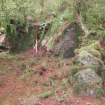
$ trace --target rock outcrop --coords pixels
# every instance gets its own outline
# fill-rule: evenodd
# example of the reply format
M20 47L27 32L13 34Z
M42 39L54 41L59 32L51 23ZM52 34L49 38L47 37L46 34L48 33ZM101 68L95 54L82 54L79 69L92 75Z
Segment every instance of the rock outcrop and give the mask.
M77 35L79 27L76 23L74 23L70 25L64 30L61 40L55 45L53 52L54 52L54 55L59 56L61 56L62 54L63 58L67 58L75 56L74 55L74 51L78 44L78 35Z
M89 95L96 96L96 91L97 89L101 89L102 87L102 81L101 77L98 76L94 70L95 69L88 68L86 69L81 70L74 75L74 82L73 86L75 91L82 95Z
M105 84L105 80L104 76L105 77L104 73L105 73L104 65L102 60L101 53L98 48L99 47L97 43L94 43L94 44L87 46L83 48L79 49L77 55L76 54L75 65L79 66L77 67L79 68L75 68L79 70L74 70L73 68L72 72L73 72L71 75L70 81L73 81L70 83L72 83L74 91L80 94L81 95L88 95L97 96L101 96L105 95L105 90L104 92L103 84ZM82 67L84 68L81 68Z

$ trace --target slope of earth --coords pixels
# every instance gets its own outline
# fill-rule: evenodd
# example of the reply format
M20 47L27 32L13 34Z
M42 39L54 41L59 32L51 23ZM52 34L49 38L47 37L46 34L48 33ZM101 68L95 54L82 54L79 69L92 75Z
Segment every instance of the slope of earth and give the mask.
M15 55L11 55L4 53L0 53L0 105L105 105L105 98L102 98L98 99L94 97L88 97L90 96L84 97L80 97L73 94L72 89L69 82L68 83L68 78L70 70L70 67L73 65L72 60L73 59L64 60L60 58L55 58L51 56L50 57L47 55L43 55L38 57L34 57L32 56L32 52L31 50L23 54Z

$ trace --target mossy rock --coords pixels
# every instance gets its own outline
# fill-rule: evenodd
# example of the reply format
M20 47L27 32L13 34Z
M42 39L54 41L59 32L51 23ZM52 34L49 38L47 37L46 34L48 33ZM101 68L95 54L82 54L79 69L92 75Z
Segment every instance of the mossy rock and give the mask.
M81 47L80 49L76 49L75 52L77 54L82 51L84 50L90 53L96 57L101 58L99 59L105 58L105 49L101 47L100 42L98 41L94 41L94 42L87 46Z
M99 49L101 48L100 45L101 44L97 41L87 46L81 47L80 49L76 49L75 52L76 53L78 54L79 53L83 51L87 51L87 52L92 54L92 55L101 59L101 53Z
M96 96L96 94L100 94L102 93L98 93L99 91L98 92L96 91L99 87L101 91L102 89L103 91L102 84L103 82L101 77L97 75L97 74L93 69L89 68L79 71L73 75L72 74L72 78L69 79L72 79L72 83L74 92L80 95L89 95Z

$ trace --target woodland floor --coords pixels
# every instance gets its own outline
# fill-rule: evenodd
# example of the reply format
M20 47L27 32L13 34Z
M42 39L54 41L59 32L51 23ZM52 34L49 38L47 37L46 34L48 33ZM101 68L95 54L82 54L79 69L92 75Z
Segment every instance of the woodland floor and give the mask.
M98 98L87 96L83 97L73 94L72 89L70 85L67 81L68 76L70 72L70 68L73 64L72 63L72 59L63 60L63 59L53 57L45 55L40 57L33 57L31 53L33 52L29 51L23 54L14 55L6 55L5 53L1 53L0 56L0 105L105 105L105 98Z

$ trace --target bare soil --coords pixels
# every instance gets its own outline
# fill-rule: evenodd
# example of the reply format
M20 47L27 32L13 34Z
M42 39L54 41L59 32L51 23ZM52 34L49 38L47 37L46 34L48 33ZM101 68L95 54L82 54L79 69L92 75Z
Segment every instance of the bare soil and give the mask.
M5 55L1 54L0 57L0 105L105 105L105 99L104 97L100 98L101 99L89 96L82 97L84 96L78 96L74 94L73 95L72 87L68 81L67 82L70 71L70 67L74 64L72 64L72 59L63 60L63 59L45 55L44 54L40 56L36 57L33 57L32 52L31 50L23 54L15 55Z

